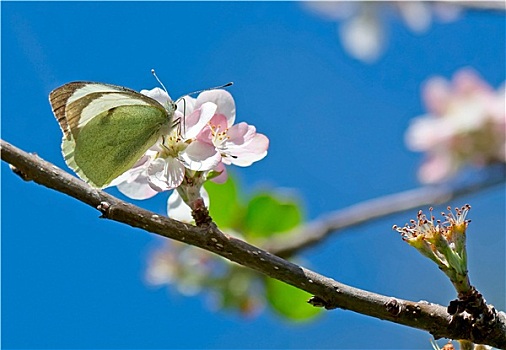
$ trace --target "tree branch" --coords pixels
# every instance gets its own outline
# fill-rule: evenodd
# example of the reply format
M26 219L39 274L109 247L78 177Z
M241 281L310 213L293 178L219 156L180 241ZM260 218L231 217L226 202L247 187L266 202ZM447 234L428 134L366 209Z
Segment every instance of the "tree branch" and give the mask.
M428 331L436 338L466 339L475 343L485 344L500 348L506 348L506 314L498 312L487 332L476 334L473 330L473 322L468 318L448 314L445 307L425 302L414 302L380 295L348 286L287 261L266 251L223 233L212 223L206 227L198 227L182 223L126 203L102 191L93 188L50 163L43 160L37 156L25 152L0 139L2 159L13 166L16 173L26 180L30 180L71 196L99 210L103 217L202 248L237 263L306 291L315 296L309 302L316 306L322 306L328 309L340 308L354 311L362 314Z
M458 5L458 6L472 10L498 11L504 12L506 9L506 4L503 0L497 1L486 1L480 0L476 1L450 1L440 1L439 2Z
M333 234L344 229L371 222L373 220L414 209L446 203L450 200L504 183L505 179L506 168L502 165L496 169L490 169L486 177L474 182L429 186L372 199L327 214L290 233L276 236L265 242L262 247L274 254L284 257L290 257L301 250L319 243Z

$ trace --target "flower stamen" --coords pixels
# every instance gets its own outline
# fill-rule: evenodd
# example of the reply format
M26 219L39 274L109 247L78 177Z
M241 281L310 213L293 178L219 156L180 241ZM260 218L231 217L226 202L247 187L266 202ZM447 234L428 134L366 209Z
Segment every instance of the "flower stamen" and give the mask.
M467 204L461 208L455 208L455 214L451 211L451 207L448 207L448 213L441 213L446 221L436 220L432 213L434 208L429 208L429 213L430 221L427 217L421 210L417 213L417 220L412 220L403 227L393 226L393 229L397 231L401 234L403 240L417 249L421 253L435 262L443 272L448 275L459 292L467 290L470 286L467 276L467 256L465 244L466 237L465 233L470 220L465 220L471 206Z

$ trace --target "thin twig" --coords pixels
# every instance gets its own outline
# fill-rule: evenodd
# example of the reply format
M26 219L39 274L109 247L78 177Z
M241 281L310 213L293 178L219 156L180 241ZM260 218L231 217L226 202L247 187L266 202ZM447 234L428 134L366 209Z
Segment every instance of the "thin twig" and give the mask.
M477 1L438 1L441 3L445 3L457 5L461 7L466 8L470 10L476 10L495 11L499 11L504 12L506 9L506 3L504 0L498 1L483 1L479 0Z
M278 256L289 257L302 250L319 243L331 235L348 228L371 222L373 220L409 210L446 203L455 198L480 191L504 183L506 179L504 166L499 166L486 173L486 177L474 182L459 183L434 186L429 186L385 196L362 202L325 215L290 233L275 236L263 244L263 248Z
M201 248L219 255L229 260L306 291L314 295L311 304L331 309L337 308L346 309L381 319L428 331L436 338L443 337L455 339L466 339L476 343L485 344L506 349L506 314L499 312L487 332L482 334L474 334L472 321L463 317L451 317L443 306L424 302L415 302L388 297L351 287L285 260L266 251L223 233L212 223L206 227L198 227L178 222L124 202L102 191L93 188L50 163L43 160L37 156L29 154L0 139L2 159L13 166L27 179L71 196L99 210L105 218L120 222Z

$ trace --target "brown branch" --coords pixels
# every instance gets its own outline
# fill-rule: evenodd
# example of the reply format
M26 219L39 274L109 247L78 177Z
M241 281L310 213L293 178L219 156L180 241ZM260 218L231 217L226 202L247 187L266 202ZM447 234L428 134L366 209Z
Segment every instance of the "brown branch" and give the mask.
M414 209L446 203L453 199L489 188L504 183L506 170L501 166L488 172L487 177L478 181L452 185L448 184L436 186L429 186L372 199L335 211L315 220L292 232L281 235L275 236L263 244L263 248L278 256L289 257L306 248L322 242L326 238L344 229L369 223L373 220Z
M422 302L415 302L388 297L351 287L285 260L266 251L223 233L212 223L206 227L198 227L178 222L124 202L102 191L91 188L88 185L35 155L29 154L0 139L2 159L13 166L22 177L71 196L99 210L103 217L189 244L217 254L229 260L306 291L315 296L309 302L316 306L322 306L328 309L340 308L354 311L362 314L428 331L436 338L466 339L475 343L485 344L506 349L506 314L498 312L486 332L476 334L473 330L473 320L458 316L451 316L443 306Z
M496 11L504 12L506 9L506 3L504 0L498 1L485 1L481 0L469 1L452 1L437 1L441 3L446 3L459 6L471 10Z

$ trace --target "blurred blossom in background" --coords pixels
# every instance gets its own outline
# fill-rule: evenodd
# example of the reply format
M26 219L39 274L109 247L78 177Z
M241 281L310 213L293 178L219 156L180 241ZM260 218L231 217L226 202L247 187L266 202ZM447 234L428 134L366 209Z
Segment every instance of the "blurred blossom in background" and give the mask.
M388 38L388 25L394 16L400 17L407 27L415 33L421 34L429 29L433 21L449 22L457 19L461 11L460 7L450 3L413 1L395 2L371 2L351 1L333 2L335 1L321 2L308 1L303 3L306 8L322 17L339 23L338 34L341 42L346 51L355 58L367 63L371 63L377 60L386 49Z
M230 309L238 311L244 316L253 316L258 315L265 305L265 300L262 296L263 292L262 282L256 277L254 273L235 264L231 264L224 259L208 252L176 241L162 242L159 247L152 251L148 259L148 264L145 277L147 283L155 287L166 286L172 292L180 293L186 296L190 296L203 293L209 309L213 310Z
M467 165L482 167L492 164L505 162L505 132L506 125L505 102L505 86L495 89L486 82L473 70L468 67L455 73L451 81L438 77L431 78L422 86L422 97L428 113L413 120L405 135L406 143L409 148L414 151L425 152L425 159L420 168L418 174L420 181L424 183L437 183L449 178Z

